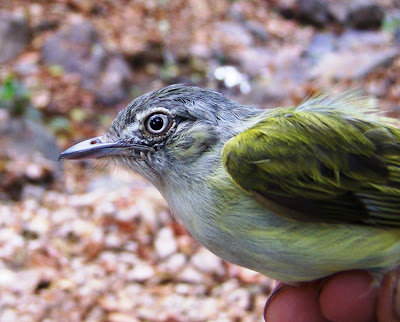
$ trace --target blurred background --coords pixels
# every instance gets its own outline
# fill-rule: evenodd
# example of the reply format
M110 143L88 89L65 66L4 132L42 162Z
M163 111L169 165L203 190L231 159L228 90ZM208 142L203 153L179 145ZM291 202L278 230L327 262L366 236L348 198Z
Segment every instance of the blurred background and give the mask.
M264 108L300 103L308 96L320 90L357 88L378 101L383 112L398 118L400 111L400 1L396 0L239 0L235 1L221 0L60 0L56 1L0 0L0 321L262 321L263 308L274 282L266 277L222 261L197 244L171 215L166 204L156 190L140 178L100 162L56 162L60 151L80 140L102 134L119 111L136 96L172 83L184 83L214 89L239 102Z

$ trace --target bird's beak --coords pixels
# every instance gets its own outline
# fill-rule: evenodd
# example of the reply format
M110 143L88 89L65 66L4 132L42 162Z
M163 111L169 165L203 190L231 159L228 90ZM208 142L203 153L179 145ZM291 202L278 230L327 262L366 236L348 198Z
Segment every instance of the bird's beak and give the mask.
M153 148L125 141L107 142L103 136L93 138L89 139L74 145L61 153L58 159L59 161L63 159L73 159L77 160L82 159L99 158L109 156L121 155L125 153L125 151L131 150L135 150L139 152L148 152Z

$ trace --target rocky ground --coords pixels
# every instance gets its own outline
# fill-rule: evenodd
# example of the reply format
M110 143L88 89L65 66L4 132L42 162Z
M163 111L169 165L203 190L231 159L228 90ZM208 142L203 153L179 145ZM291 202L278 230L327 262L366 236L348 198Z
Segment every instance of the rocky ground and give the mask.
M240 102L265 108L297 103L318 90L357 88L379 100L382 111L397 118L400 110L400 5L394 0L369 1L291 0L252 1L168 0L105 1L81 0L36 1L18 0L0 3L0 321L261 321L264 305L274 281L255 273L224 262L197 244L182 226L172 218L167 206L156 190L141 179L109 165L89 162L56 163L60 151L74 142L103 133L117 112L135 96L171 83L182 82L215 89Z

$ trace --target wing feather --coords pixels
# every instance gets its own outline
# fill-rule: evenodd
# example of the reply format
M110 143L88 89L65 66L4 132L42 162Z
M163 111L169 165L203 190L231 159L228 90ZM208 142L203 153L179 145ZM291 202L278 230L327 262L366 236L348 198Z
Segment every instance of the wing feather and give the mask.
M229 140L225 145L222 154L222 161L226 170L234 182L255 197L260 203L281 215L294 220L364 224L374 224L382 226L400 226L400 130L389 123L387 118L361 113L357 105L347 101L335 102L315 98L314 103L308 102L297 108L283 108L272 110L257 124ZM324 110L324 103L330 105ZM341 105L346 104L346 109Z

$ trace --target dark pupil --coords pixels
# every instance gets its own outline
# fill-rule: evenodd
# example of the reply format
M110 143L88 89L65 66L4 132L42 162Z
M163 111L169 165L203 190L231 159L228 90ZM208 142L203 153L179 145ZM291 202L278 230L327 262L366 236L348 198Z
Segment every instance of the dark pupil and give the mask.
M162 118L158 116L155 117L154 117L150 120L150 124L149 124L152 130L157 131L161 130L163 128L164 122Z

